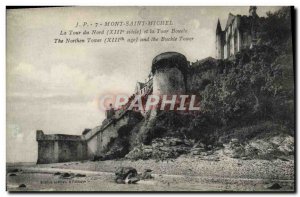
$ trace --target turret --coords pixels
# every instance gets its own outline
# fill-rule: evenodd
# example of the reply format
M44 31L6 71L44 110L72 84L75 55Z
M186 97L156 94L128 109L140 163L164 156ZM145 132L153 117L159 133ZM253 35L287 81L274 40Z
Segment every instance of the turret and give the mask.
M38 141L43 139L44 135L44 134L42 130L37 130L36 133L36 140Z
M250 6L249 11L249 16L256 17L258 17L257 12L256 14L257 6Z
M106 117L107 119L111 119L115 114L115 111L112 105L113 104L110 104L109 109L106 110Z
M256 12L257 8L256 6L250 6L249 11L249 15L251 18L251 41L250 48L254 48L252 47L255 46L257 42L257 38L258 24L258 18L259 18Z
M223 45L224 41L223 38L224 40L224 32L222 30L221 25L219 19L218 19L216 31L216 44L215 42L216 48L216 58L219 59L223 59L224 57L224 49Z
M222 31L221 25L219 19L218 19L216 31L216 35L220 34Z

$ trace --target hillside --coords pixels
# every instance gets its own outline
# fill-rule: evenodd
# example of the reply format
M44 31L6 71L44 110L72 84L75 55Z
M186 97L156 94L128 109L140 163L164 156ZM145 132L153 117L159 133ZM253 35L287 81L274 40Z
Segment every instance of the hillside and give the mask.
M158 111L156 117L149 115L132 129L130 133L120 139L116 139L111 145L110 151L105 155L103 159L122 157L133 159L146 159L151 158L160 159L175 158L183 154L206 156L213 155L218 158L215 153L222 149L222 154L235 157L270 159L279 158L291 158L294 153L295 112L294 107L294 82L293 53L291 28L291 17L289 8L284 8L274 13L268 13L263 26L263 33L255 46L250 49L245 49L228 60L219 60L209 57L194 63L189 67L187 85L189 94L195 94L201 96L201 108L200 113L181 113L173 111Z

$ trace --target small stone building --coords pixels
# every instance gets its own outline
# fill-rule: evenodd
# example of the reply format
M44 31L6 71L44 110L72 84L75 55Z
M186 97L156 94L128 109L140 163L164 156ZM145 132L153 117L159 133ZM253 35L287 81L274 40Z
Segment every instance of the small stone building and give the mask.
M75 135L54 134L50 135L45 135L42 130L37 130L36 137L38 144L38 157L37 164L53 163L64 162L74 161L87 160L87 143L81 136Z

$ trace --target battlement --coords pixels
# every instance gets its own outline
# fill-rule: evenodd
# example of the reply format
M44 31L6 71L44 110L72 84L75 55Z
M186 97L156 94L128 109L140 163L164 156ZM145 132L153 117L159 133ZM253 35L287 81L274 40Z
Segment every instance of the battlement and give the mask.
M36 136L36 140L39 141L52 141L50 140L55 141L81 141L84 139L80 136L78 135L74 135L58 134L53 134L49 135L48 133L48 135L44 134L45 133L41 130L37 130Z

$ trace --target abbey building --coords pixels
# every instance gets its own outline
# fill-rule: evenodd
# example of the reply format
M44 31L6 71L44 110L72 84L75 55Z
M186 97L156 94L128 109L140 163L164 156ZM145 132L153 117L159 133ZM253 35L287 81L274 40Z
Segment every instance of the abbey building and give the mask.
M226 25L223 31L219 19L217 23L216 34L216 59L226 59L231 57L235 55L235 54L243 49L253 47L257 42L259 34L259 26L260 22L263 18L259 17L256 12L257 6L250 6L249 11L249 16L243 15L234 15L230 13L229 14Z

